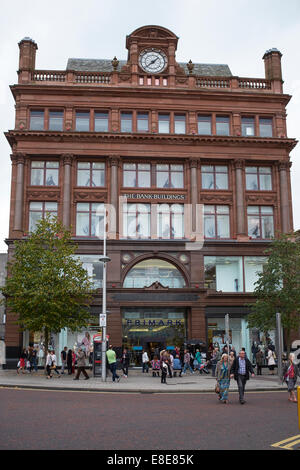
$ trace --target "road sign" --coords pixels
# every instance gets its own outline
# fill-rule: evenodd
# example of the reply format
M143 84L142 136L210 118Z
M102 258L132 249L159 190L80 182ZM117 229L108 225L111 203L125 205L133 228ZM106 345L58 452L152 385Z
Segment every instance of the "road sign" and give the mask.
M100 327L106 327L106 315L105 313L103 314L104 313L100 314Z

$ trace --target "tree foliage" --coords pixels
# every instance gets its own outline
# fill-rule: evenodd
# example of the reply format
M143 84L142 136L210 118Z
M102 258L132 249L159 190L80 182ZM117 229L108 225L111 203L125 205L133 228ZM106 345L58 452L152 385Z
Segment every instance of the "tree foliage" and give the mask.
M50 331L58 333L61 329L66 328L75 331L87 325L90 316L88 306L91 300L91 292L92 286L87 273L78 259L74 256L76 248L71 240L71 233L56 219L48 216L38 222L36 230L28 236L26 240L19 241L14 244L13 258L8 264L8 275L5 287L1 290L6 299L8 310L18 315L18 323L23 330L29 330L33 332L43 331L45 335L45 347L47 348Z
M299 234L282 234L278 239L274 240L270 249L265 251L268 256L268 260L262 272L258 274L258 279L255 285L254 295L256 296L256 302L251 305L251 312L248 316L248 322L250 327L255 327L263 331L276 328L276 313L280 312L282 325L286 332L286 338L288 350L290 346L290 332L300 327L300 251Z

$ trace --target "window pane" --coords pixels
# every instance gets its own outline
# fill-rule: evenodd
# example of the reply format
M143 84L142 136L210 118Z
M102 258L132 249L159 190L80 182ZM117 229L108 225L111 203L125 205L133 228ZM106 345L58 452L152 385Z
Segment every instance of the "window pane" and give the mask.
M87 132L89 131L89 122L90 116L89 112L76 112L76 127L75 129L76 131Z
M76 235L79 236L88 236L89 234L89 213L77 213L76 218Z
M42 185L44 184L43 178L44 174L44 170L42 169L31 169L31 185L43 186Z
M90 162L78 162L78 164L77 164L79 169L89 169L90 167Z
M143 171L139 171L138 174L138 187L149 187L151 186L150 179L150 172Z
M257 174L246 174L246 189L249 190L258 190L258 179Z
M158 121L158 132L161 133L169 133L170 131L169 119L169 115L167 114L165 115L159 114Z
M30 130L44 130L44 111L31 111L30 114Z
M211 133L211 116L198 116L198 134L203 135L210 135Z
M94 170L93 168L92 173L92 186L95 187L103 187L104 185L104 170Z
M148 117L148 113L137 113L137 131L142 132L148 132L149 128Z
M272 126L272 119L264 118L260 118L259 121L260 136L263 137L272 137L273 133Z
M216 237L215 222L215 217L213 216L208 215L204 215L204 234L206 238L214 238Z
M172 237L175 238L183 238L184 236L184 218L183 213L174 213L172 217Z
M58 169L46 169L46 178L45 185L48 186L58 186Z
M204 256L205 276L205 281L209 288L214 288L218 291L227 292L243 292L243 268L242 257L225 257L227 256L209 257Z
M260 190L272 190L272 180L271 175L264 175L260 174L259 176L260 186Z
M273 216L266 216L264 215L261 217L262 221L262 238L267 238L265 239L272 238L274 235L274 231Z
M202 173L202 188L205 189L214 189L214 177L213 173Z
M248 216L248 236L252 238L260 238L261 234L260 235L260 230L259 217L252 216Z
M96 236L101 239L103 238L103 225L104 219L103 215L101 215L96 213L92 213L91 218L91 236Z
M245 136L253 136L255 135L255 131L254 118L242 118L242 135Z
M258 279L258 273L262 272L263 271L263 267L267 262L267 258L258 256L256 257L245 257L244 260L245 282L245 291L248 292L253 292L255 288L255 283Z
M94 128L95 132L107 132L108 130L108 113L106 112L101 113L99 112L95 112L94 115Z
M37 212L39 211L33 212L30 211L29 214L29 232L33 232L36 228L37 222L42 219L42 212Z
M230 233L229 216L227 215L217 215L217 228L218 238L228 238L230 237Z
M131 112L125 113L127 112L122 112L121 115L121 132L132 132L132 114Z
M90 186L91 181L90 180L90 170L78 170L77 175L77 185L80 186Z
M216 134L219 135L229 135L229 117L223 116L217 116L216 119Z
M136 172L134 171L124 171L123 174L123 185L126 187L136 187L137 184L136 179Z
M171 175L171 187L174 188L182 188L184 187L183 180L183 173L176 172L172 172Z
M139 263L134 266L127 275L123 285L124 288L137 288L150 287L154 282L158 282L165 287L174 288L181 288L185 286L185 282L183 277L176 267L165 261L157 259L149 259L151 260L146 260Z
M186 130L186 120L185 115L176 115L175 113L174 120L174 130L175 134L185 134Z
M157 172L157 187L160 188L169 188L170 185L169 180L169 172L165 172L159 171L161 172Z
M216 188L214 189L228 189L228 178L227 174L218 174L217 172L216 177Z
M60 131L64 130L63 129L63 112L61 111L50 111L49 114L49 130Z

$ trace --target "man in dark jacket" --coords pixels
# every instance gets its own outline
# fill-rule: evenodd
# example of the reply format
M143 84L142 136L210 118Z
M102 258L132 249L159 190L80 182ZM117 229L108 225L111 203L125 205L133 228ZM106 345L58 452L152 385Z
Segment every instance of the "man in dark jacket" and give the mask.
M241 350L238 357L234 361L232 365L230 373L231 373L231 378L235 377L234 378L237 382L239 393L239 400L241 404L245 404L244 396L246 381L249 380L249 373L251 373L251 376L254 377L254 373L252 365L250 361L246 357L245 351Z

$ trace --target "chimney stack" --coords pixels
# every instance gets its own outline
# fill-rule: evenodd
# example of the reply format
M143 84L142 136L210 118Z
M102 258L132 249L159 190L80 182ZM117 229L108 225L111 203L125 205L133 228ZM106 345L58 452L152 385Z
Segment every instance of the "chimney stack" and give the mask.
M29 82L31 78L31 73L35 68L36 51L38 48L37 44L29 37L26 37L20 41L18 45L20 50L19 55L19 68L18 72L19 76L19 83Z

